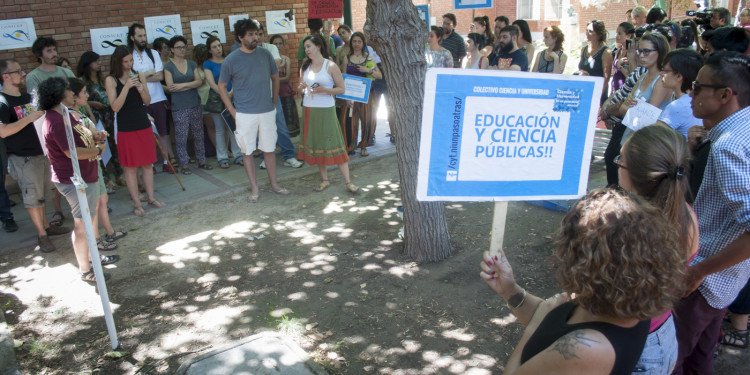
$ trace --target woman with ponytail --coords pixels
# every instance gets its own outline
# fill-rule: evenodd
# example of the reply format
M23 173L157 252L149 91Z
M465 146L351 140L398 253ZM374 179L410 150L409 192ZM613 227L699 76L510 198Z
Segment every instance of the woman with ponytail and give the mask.
M482 43L485 47L480 50L480 54L485 57L489 55L492 51L494 44L494 37L492 33L492 29L490 26L490 21L488 16L483 16L479 17L474 17L472 25L473 32L482 35Z

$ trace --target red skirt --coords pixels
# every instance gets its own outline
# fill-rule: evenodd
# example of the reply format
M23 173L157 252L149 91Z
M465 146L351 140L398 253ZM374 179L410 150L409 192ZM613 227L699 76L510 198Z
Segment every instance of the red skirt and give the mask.
M151 127L141 130L129 132L117 132L117 145L119 160L122 167L138 167L155 163L156 161L156 148L154 134Z

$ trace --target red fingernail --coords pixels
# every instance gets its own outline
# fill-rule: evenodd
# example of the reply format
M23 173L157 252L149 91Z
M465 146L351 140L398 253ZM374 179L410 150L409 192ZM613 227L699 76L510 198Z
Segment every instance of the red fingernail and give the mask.
M489 272L491 273L490 274L494 275L495 273L495 271L493 270Z
M498 256L494 256L494 260L497 261L498 259L499 261Z

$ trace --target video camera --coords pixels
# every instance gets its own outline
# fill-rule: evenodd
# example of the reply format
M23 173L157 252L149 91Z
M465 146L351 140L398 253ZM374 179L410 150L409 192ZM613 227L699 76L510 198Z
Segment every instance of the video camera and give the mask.
M707 9L702 11L688 10L686 12L686 16L695 17L694 21L697 25L706 29L710 29L710 21L712 17L713 13L711 9Z

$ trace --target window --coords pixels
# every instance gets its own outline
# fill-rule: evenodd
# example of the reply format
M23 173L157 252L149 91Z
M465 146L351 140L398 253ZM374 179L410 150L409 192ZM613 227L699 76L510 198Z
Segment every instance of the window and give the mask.
M563 17L563 0L545 0L544 19L547 20L561 20Z
M536 20L540 19L540 7L539 0L517 0L517 13L516 18L526 20Z

